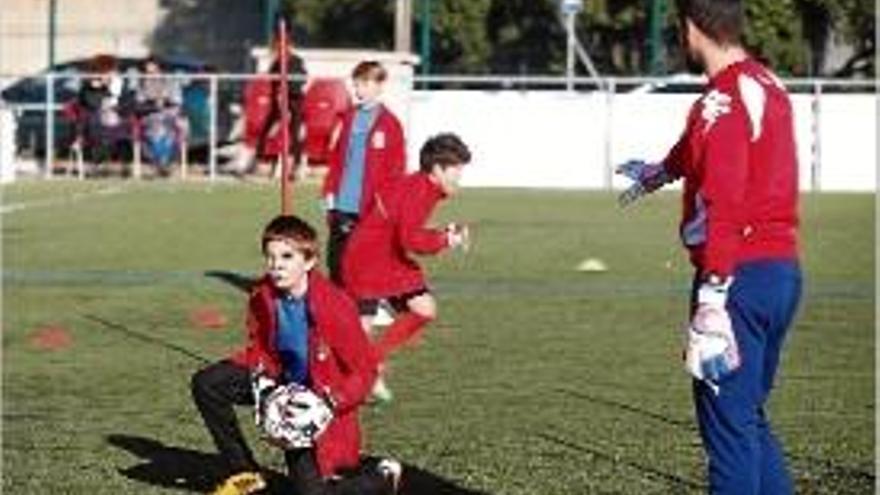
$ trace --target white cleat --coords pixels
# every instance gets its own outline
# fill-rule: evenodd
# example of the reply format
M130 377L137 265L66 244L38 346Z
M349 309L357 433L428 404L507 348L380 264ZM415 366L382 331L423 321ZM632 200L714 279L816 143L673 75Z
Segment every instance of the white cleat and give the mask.
M399 488L401 477L402 477L403 467L398 461L388 458L389 459L384 459L378 464L377 468L380 473L388 479L392 487L392 493L396 494Z

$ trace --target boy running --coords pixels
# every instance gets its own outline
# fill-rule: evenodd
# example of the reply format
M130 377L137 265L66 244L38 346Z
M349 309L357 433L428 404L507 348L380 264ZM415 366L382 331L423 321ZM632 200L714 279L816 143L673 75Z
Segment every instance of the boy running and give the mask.
M352 235L343 262L343 278L346 289L356 297L366 328L380 300L386 300L398 313L393 323L374 344L378 360L383 363L390 353L414 337L428 323L436 317L436 303L421 268L412 255L433 255L446 249L467 246L468 232L467 227L451 224L442 230L425 226L432 212L438 204L456 192L464 165L470 162L471 156L468 147L456 134L447 133L435 136L426 141L420 151L420 170L376 192L374 205L364 217ZM374 395L380 399L390 400L390 394L380 377L374 388Z

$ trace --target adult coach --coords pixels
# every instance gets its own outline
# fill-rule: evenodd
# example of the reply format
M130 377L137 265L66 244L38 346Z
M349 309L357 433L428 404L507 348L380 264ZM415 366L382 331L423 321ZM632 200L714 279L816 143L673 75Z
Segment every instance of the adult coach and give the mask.
M660 164L631 161L617 169L636 183L619 198L624 205L677 179L684 178L684 209L680 232L696 270L685 368L694 376L693 393L701 436L708 456L710 493L717 494L790 494L793 490L780 445L771 430L764 408L772 386L786 332L792 322L801 295L801 275L798 263L797 171L791 105L785 88L769 70L751 58L740 43L744 22L744 4L738 0L677 0L681 38L689 63L697 65L709 78L708 87L691 109L683 136Z

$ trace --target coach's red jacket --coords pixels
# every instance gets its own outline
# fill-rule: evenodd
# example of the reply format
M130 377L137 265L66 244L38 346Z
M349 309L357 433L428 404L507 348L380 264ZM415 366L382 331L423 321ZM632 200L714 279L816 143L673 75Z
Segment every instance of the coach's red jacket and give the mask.
M740 262L759 259L796 259L798 250L798 170L794 138L792 108L786 90L773 74L754 60L746 59L725 68L711 79L704 93L691 109L684 134L663 162L670 175L684 178L683 211L681 237L698 269L723 276L731 275Z
M310 325L308 339L308 363L312 389L320 395L329 396L335 404L334 418L326 430L317 440L315 449L318 468L323 477L330 476L342 468L356 467L359 463L360 447L360 432L357 409L365 400L376 377L376 366L370 355L368 341L362 329L356 307L351 299L316 270L309 273L307 299ZM248 342L246 347L233 355L232 362L253 369L261 362L266 373L275 378L281 373L281 361L275 345L277 331L275 305L276 291L269 278L265 277L256 283L249 298L247 317Z
M379 191L372 209L361 220L349 239L343 259L343 278L345 287L358 299L372 299L404 294L425 287L426 282L419 264L412 258L411 254L436 254L449 246L445 231L425 226L436 205L445 198L444 192L426 173L415 172Z
M371 208L376 192L387 183L404 176L406 163L404 134L400 123L393 113L380 103L377 116L368 134L365 158L365 168L362 189L360 211L362 215ZM353 120L358 108L352 107L343 117L341 131L329 156L328 171L323 184L322 197L332 193L337 198L344 170Z

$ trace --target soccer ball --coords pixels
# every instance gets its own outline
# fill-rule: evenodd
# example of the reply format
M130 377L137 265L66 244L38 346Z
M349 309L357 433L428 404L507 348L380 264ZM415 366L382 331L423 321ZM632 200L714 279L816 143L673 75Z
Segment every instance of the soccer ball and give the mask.
M261 416L260 426L264 437L269 443L284 449L311 448L315 441L325 430L333 418L333 413L325 401L310 390L296 383L276 387L266 398Z

